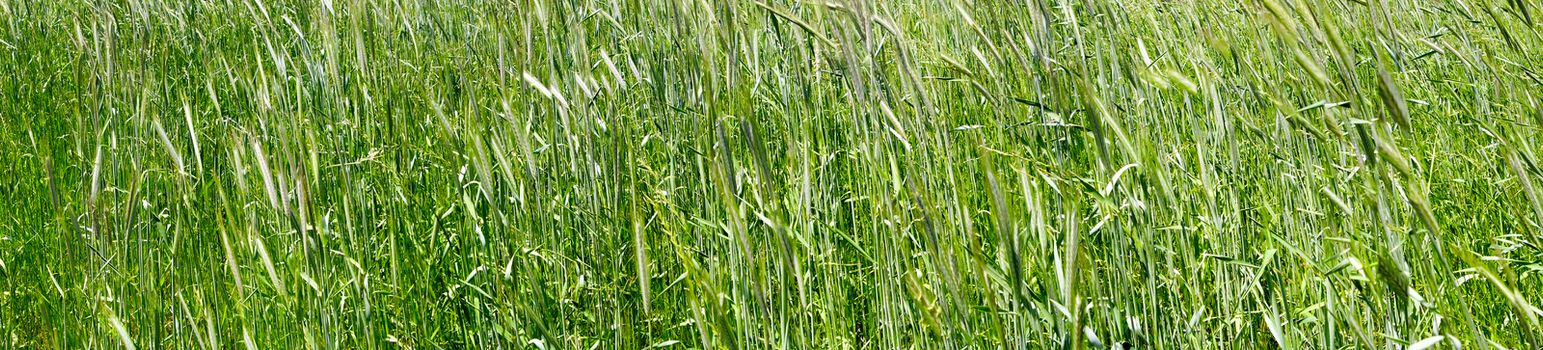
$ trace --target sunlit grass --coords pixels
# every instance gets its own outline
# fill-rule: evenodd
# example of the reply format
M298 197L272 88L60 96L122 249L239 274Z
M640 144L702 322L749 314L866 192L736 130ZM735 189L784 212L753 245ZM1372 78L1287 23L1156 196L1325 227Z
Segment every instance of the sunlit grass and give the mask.
M249 349L462 348L625 349L897 349L901 348L1106 349L1532 349L1542 346L1543 198L1539 196L1540 54L1536 4L1523 1L1305 0L1032 1L554 0L468 1L366 0L0 1L0 184L0 349Z

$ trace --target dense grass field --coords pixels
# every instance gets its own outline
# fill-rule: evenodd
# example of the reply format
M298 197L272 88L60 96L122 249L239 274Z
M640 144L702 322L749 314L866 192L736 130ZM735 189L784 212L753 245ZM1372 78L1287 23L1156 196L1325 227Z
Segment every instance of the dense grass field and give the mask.
M1538 349L1543 346L1543 76L1543 6L1528 0L489 0L0 0L0 349L1362 349Z

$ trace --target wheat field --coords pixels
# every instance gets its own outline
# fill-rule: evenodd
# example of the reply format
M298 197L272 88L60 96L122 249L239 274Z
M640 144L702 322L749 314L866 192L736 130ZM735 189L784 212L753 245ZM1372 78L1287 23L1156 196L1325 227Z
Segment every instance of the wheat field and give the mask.
M1525 0L0 0L0 349L1514 349L1543 348L1543 196L1543 76L1543 11Z

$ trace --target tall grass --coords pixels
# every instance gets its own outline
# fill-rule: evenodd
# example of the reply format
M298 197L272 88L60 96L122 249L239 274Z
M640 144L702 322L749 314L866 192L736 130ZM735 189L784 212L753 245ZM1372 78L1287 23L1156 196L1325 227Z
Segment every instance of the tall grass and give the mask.
M1543 51L1535 3L1524 1L1303 0L753 1L514 0L504 1L335 0L0 1L0 189L0 349L449 348L632 349L652 348L1357 349L1534 349L1542 346L1543 198L1538 195Z

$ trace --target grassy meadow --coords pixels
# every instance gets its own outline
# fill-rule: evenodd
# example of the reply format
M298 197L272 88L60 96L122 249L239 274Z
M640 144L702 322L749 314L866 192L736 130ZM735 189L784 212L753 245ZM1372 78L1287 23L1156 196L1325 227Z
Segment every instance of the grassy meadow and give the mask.
M1543 6L1528 0L176 0L0 0L0 349L1539 349L1543 342L1543 17Z

